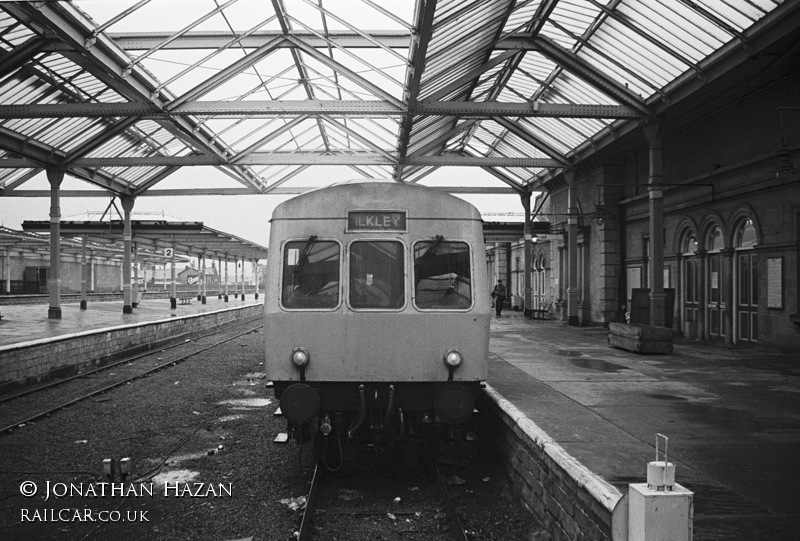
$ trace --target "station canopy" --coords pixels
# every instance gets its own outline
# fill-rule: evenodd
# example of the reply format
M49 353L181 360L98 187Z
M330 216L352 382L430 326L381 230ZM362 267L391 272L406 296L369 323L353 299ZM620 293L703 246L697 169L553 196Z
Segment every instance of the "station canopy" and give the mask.
M797 22L798 2L777 0L385 0L77 0L70 2L5 2L0 5L0 196L26 195L25 183L46 168L57 168L117 196L220 193L289 194L325 184L330 178L321 166L347 167L350 178L377 177L434 185L454 193L521 193L539 189L565 167L578 162L695 93L709 81L743 62L754 43ZM177 168L199 166L216 167L233 181L230 188L163 189ZM449 166L480 168L488 173L477 187L472 174L456 174L442 181L430 173Z
M42 233L19 231L0 226L0 248L6 254L19 256L29 259L35 259L49 261L50 247L50 235ZM120 242L115 243L86 237L86 256L95 259L120 262L124 261L124 249ZM61 240L60 248L62 255L68 255L74 260L81 260L84 250L83 237L66 237ZM171 261L160 252L146 248L138 253L137 258L140 262L163 265ZM188 258L180 256L177 261L188 262Z
M257 261L267 258L268 248L236 236L207 227L202 222L190 221L181 221L165 216L159 218L133 215L131 222L132 236L138 260L162 264L170 262L172 250L180 262L185 260L185 256L224 261ZM85 237L91 248L115 254L123 254L124 219L115 219L88 215L84 217L75 217L60 222L60 235L68 240L67 246L72 250L80 246ZM49 243L50 221L24 221L22 227L28 236L37 236ZM44 245L43 249L49 253L49 245Z

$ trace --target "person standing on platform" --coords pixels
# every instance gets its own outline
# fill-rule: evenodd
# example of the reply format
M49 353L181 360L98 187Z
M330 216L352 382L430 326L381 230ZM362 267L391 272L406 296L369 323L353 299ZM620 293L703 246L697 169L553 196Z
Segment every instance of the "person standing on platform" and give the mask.
M502 317L501 314L502 309L506 296L506 289L504 285L502 280L498 280L497 284L494 288L491 295L495 300L495 309L497 317Z

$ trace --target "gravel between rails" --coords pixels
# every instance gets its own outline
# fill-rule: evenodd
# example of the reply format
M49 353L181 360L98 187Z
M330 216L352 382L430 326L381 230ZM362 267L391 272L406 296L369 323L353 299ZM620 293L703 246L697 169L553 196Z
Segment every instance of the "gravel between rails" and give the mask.
M306 494L309 484L308 455L299 458L296 444L274 445L271 439L286 428L283 420L272 416L277 406L263 373L263 332L247 334L177 365L71 407L0 437L0 538L19 540L241 540L264 541L293 539L301 513L289 504ZM513 495L495 458L479 453L468 465L451 470L466 482L450 488L471 539L536 540L545 538ZM126 483L105 486L106 494L101 496L102 460L130 457L134 468ZM393 539L394 521L387 517L375 521L374 539ZM24 481L34 482L39 490L33 498L21 495ZM54 496L72 487L73 495ZM175 350L198 348L191 342ZM52 496L45 502L48 482ZM33 402L31 410L45 409Z
M116 539L218 540L248 538L261 539L291 539L298 515L279 501L305 493L308 475L298 468L293 446L273 446L272 438L285 424L272 416L275 406L263 375L263 333L259 331L239 338L158 373L79 404L0 437L0 536L4 539ZM105 481L101 474L103 458L132 457L132 487L152 487L153 497L143 492L100 496L85 495L90 484ZM60 491L61 483L77 485L82 495L44 500L47 482ZM20 495L23 481L34 481L40 490L31 499ZM165 474L175 488L167 498L157 473ZM202 497L195 497L198 482L205 483ZM120 522L101 522L100 510L107 521L121 516ZM58 516L74 519L76 509L81 520L61 521ZM219 497L208 494L208 487L212 487ZM94 511L88 520L84 508Z

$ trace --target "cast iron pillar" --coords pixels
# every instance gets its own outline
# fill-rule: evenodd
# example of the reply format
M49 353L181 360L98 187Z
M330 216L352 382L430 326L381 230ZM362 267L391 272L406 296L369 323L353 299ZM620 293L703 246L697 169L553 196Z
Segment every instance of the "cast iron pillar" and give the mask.
M85 234L82 237L81 264L81 291L80 310L87 310L87 264L86 255L87 239Z
M579 326L578 308L579 296L580 292L578 282L578 245L577 241L579 216L577 204L577 199L575 185L575 171L572 169L565 169L564 175L568 185L568 240L568 270L567 305L568 324L571 326Z
M175 243L173 239L172 246L171 257L170 261L171 273L170 300L170 305L171 309L177 308L176 287L176 262L175 260L176 256Z
M47 177L51 187L50 228L50 276L48 280L49 305L48 314L48 319L61 319L62 315L60 304L61 281L60 276L60 187L63 180L65 170L51 167L46 170Z
M229 280L228 267L228 255L226 252L225 257L225 277L224 298L224 302L229 302L229 297L228 290L229 286L228 284Z
M527 191L521 194L521 198L524 211L524 279L523 283L524 289L524 318L531 318L533 314L532 297L531 270L532 237L531 212L531 191Z
M647 120L644 125L644 129L649 147L649 171L648 186L650 219L649 223L650 247L650 262L648 279L650 286L650 324L662 327L666 324L665 315L666 297L663 284L663 258L664 242L663 219L663 186L661 124L655 120Z
M253 263L255 286L255 294L254 298L257 300L259 299L259 271L258 260L254 260Z
M138 281L138 247L136 242L132 242L133 273L132 294L132 300L131 305L133 309L138 307L139 292Z
M122 276L123 274L123 314L131 314L133 311L131 289L131 266L132 236L131 213L134 203L134 198L129 196L122 196L120 199L124 214L123 242L124 246L123 263Z
M202 260L201 258L202 264L200 270L200 277L202 280L202 289L201 300L200 298L202 304L206 304L206 292L207 294L206 285L206 274L205 270L206 264L205 254L203 250L202 255Z

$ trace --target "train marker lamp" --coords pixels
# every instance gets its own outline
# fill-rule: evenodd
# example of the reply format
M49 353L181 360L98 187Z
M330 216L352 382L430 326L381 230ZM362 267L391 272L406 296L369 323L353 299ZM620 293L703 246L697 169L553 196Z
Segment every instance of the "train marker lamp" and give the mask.
M463 361L463 357L459 351L454 348L450 348L446 353L443 360L448 369L449 374L448 377L448 381L453 381L453 374L454 370L460 366Z
M306 349L301 347L298 347L293 349L291 356L291 360L294 365L299 368L304 367L308 363L309 359L309 355Z
M456 368L462 364L463 358L461 354L458 350L454 349L449 349L445 355L444 360L445 364L450 368Z
M306 368L310 358L308 351L304 348L301 347L297 347L293 349L291 356L291 361L300 371L300 380L305 382L305 374Z

